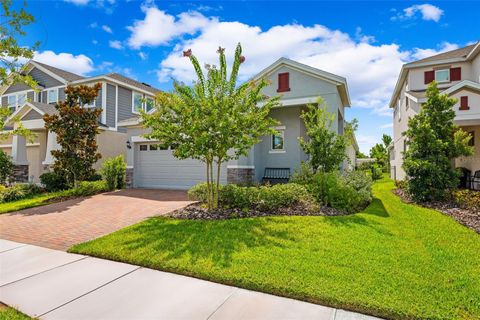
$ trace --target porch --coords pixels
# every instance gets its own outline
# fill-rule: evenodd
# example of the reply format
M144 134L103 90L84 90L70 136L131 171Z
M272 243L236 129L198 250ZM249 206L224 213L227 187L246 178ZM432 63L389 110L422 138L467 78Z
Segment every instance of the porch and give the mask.
M457 158L455 161L455 166L462 169L463 173L461 184L464 187L476 190L480 190L480 120L476 121L470 121L470 123L466 123L464 122L458 123L461 129L469 133L473 137L470 141L470 145L474 148L474 154L470 156Z

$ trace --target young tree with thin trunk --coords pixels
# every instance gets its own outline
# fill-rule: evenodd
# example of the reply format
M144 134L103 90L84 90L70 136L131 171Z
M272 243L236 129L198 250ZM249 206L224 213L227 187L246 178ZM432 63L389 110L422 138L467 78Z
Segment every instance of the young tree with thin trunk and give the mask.
M146 135L147 138L160 141L165 144L175 146L173 153L178 159L198 159L206 164L206 175L208 194L208 209L216 208L218 204L218 194L222 164L243 155L247 155L252 146L259 142L262 136L275 133L274 126L277 122L268 116L272 107L278 105L278 98L267 98L262 93L262 89L269 84L264 78L258 81L251 80L237 87L237 79L240 66L245 60L242 54L241 44L237 45L231 73L227 75L227 65L224 49L220 47L217 52L219 56L219 66L206 65L206 74L201 67L199 62L190 50L184 51L184 56L189 58L196 73L197 79L191 87L178 82L174 81L174 91L170 93L162 92L156 96L156 111L150 114L142 113L144 126L151 129L151 133Z

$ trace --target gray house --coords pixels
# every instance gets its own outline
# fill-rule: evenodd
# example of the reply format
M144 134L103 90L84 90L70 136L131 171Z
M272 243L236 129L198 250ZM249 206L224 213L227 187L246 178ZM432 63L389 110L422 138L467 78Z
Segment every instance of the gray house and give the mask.
M271 84L263 91L268 96L281 95L281 106L271 111L271 116L280 122L277 128L278 135L263 137L262 141L251 149L248 157L243 157L225 164L221 171L221 183L233 182L231 183L261 181L264 176L266 168L288 168L291 173L300 166L301 162L308 160L307 156L302 150L298 141L298 137L304 137L306 129L300 115L307 104L316 102L319 95L325 100L331 113L335 115L336 121L332 129L339 134L343 134L345 122L345 108L350 106L350 101L346 79L339 76L285 58L281 58L253 78L267 78ZM127 161L128 185L133 187L185 189L205 180L205 165L197 160L179 160L175 158L169 148L160 148L157 141L146 140L142 135L147 132L137 116L128 119L119 122L118 126L127 129L128 142ZM355 150L349 153L351 163L355 163Z
M50 152L58 147L55 134L47 131L42 118L44 114L51 114L56 112L54 104L65 99L65 89L67 85L92 85L96 83L101 83L102 87L96 100L92 105L87 107L103 109L99 121L101 133L97 137L97 141L102 158L96 165L97 169L105 158L121 154L125 155L127 137L125 133L126 129L118 126L119 122L137 115L140 109L149 111L153 106L153 99L158 90L144 83L139 82L116 73L111 73L93 77L85 77L41 63L31 60L27 65L27 71L38 84L40 91L35 91L31 88L23 84L16 84L0 88L0 95L1 105L10 107L14 113L11 117L18 116L25 127L37 134L36 140L32 143L27 142L22 136L15 136L0 142L0 149L11 155L16 166L16 180L20 182L39 182L39 177L54 161Z

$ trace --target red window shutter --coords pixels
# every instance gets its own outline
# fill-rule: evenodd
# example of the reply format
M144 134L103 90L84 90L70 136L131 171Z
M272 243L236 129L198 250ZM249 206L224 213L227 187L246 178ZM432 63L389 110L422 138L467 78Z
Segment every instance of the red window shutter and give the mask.
M468 96L462 96L460 100L461 100L460 102L460 106L459 110L468 110L470 109L468 103Z
M461 79L461 67L458 67L454 68L450 68L450 81L460 81Z
M283 92L290 91L289 82L289 73L279 73L278 76L278 87L277 92Z
M433 80L434 82L435 76L433 69L432 71L425 71L424 76L424 83L427 84L431 83Z

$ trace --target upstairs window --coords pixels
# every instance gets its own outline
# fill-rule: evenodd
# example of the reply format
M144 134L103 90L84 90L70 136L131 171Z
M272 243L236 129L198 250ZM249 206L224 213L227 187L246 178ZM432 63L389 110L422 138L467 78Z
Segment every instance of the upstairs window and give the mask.
M7 102L8 106L13 112L18 108L24 105L27 101L27 95L25 91L24 93L20 93L7 96Z
M439 70L435 70L435 81L439 83L445 82L449 82L450 80L450 70L448 69L441 69Z
M143 108L143 95L139 93L134 92L132 98L132 109L133 113L140 113L140 112Z
M279 73L278 76L278 87L277 92L285 92L290 91L289 80L289 74L288 72L286 73Z
M51 89L47 90L47 103L49 104L53 103L57 103L58 101L58 89Z
M145 108L146 112L150 112L154 107L155 104L153 99L149 98L147 98L145 102Z

